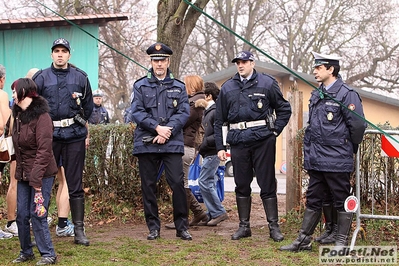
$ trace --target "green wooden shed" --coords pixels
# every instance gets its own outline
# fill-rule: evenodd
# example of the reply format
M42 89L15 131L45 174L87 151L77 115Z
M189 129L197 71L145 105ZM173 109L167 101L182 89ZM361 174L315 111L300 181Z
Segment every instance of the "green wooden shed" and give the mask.
M52 64L51 53L51 47L54 40L60 37L67 39L70 43L71 47L71 58L69 62L84 70L88 75L93 91L98 87L98 74L99 56L98 45L99 27L104 26L111 21L128 20L128 14L122 13L118 14L102 14L56 17L31 18L17 19L6 19L0 20L0 62L6 69L6 83L4 89L9 95L11 100L11 91L10 87L13 81L18 78L25 77L30 68L36 68L43 69L48 67Z

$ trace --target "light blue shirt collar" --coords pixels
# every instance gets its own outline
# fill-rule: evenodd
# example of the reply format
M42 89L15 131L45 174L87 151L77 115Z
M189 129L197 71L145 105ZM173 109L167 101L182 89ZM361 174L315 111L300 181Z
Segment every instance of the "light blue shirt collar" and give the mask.
M337 78L335 81L327 86L325 86L326 91L327 91L334 85L337 80Z
M244 79L246 79L248 82L251 78L252 76L252 72L248 77L244 78L245 77L240 76L241 81L242 83Z

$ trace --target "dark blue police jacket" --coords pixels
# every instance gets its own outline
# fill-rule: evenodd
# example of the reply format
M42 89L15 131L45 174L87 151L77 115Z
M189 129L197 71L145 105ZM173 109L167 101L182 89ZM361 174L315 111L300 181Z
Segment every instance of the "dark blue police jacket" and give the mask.
M101 105L100 106L94 105L93 111L88 121L89 124L96 124L94 125L101 124L107 124L110 122L109 119L108 111Z
M136 81L133 86L134 96L132 103L132 113L133 121L137 124L134 135L134 145L133 154L152 153L184 153L183 127L188 119L190 110L188 98L184 83L174 78L168 69L166 78L161 81L154 76L152 68L146 76ZM172 135L168 141L164 144L146 144L141 140L146 136L158 136L155 128L159 125L172 127Z
M318 90L314 90L311 95L309 106L309 118L308 125L305 131L304 140L304 168L307 170L314 170L328 172L352 172L354 168L354 151L353 147L361 142L366 128L368 124L361 118L364 117L362 103L360 97L356 91L350 88L339 78L327 92L324 90L325 95L322 99ZM319 90L323 90L320 86Z
M44 97L48 102L50 109L50 115L53 121L58 121L75 117L83 108L83 118L87 120L91 114L94 106L91 87L87 74L83 71L77 68L68 65L67 69L55 69L52 64L51 67L37 72L32 78L38 86L38 94ZM69 143L80 141L85 139L87 135L87 128L77 123L75 123L67 127L55 127L54 130L53 137L54 141ZM78 98L74 98L73 95L79 95Z
M275 126L275 132L279 135L290 119L291 113L291 107L289 102L284 99L277 82L274 78L266 74L258 74L254 68L252 76L244 86L238 73L232 78L228 80L223 84L216 103L215 134L216 147L218 151L225 149L222 140L221 128L224 123L233 124L231 123L258 121L259 120L266 120L268 114L275 113L276 117ZM228 130L227 141L230 145L236 145L240 143L251 143L265 139L274 134L266 125L249 128L244 130L236 129Z

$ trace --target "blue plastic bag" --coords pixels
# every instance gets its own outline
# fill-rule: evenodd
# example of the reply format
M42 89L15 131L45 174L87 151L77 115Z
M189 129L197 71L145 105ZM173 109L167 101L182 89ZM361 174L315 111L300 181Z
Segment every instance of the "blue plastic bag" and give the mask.
M221 202L224 200L224 182L225 166L220 165L217 170L216 173L218 177L218 179L216 185L217 193L219 198Z
M198 154L193 162L190 166L189 168L188 179L188 185L198 202L203 203L203 199L198 182L198 177L199 179L201 169L200 160L200 154Z
M201 169L200 160L200 155L198 154L193 162L190 166L189 168L188 181L189 187L194 195L198 202L203 203L203 199L198 182L198 177L199 179ZM215 173L218 177L218 179L216 183L216 188L218 196L221 202L224 200L224 180L225 166L218 166L216 173Z

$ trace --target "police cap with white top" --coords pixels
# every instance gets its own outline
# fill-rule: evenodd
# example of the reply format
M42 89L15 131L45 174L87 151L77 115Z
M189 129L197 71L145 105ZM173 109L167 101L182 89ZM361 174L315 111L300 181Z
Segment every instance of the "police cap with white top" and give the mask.
M95 89L92 93L92 97L103 97L103 96L102 92L98 89L96 91Z
M330 55L322 54L315 52L312 51L311 53L313 54L314 58L314 63L313 67L317 67L321 65L339 65L339 60L342 58L336 55Z
M159 43L155 43L149 47L146 51L149 56L150 56L152 60L162 60L171 56L173 53L172 49L166 45L162 43L158 42Z

